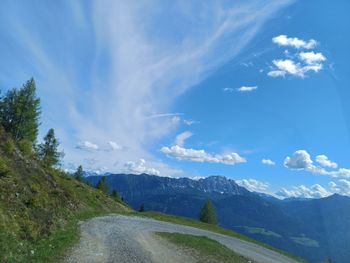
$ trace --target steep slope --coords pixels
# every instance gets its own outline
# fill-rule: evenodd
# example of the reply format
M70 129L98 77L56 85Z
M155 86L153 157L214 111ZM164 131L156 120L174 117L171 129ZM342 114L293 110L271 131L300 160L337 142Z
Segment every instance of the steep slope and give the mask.
M44 168L32 157L23 154L0 127L0 262L34 262L47 261L53 258L76 238L73 234L77 220L94 215L103 214L111 212L122 212L131 210L122 204L87 185L79 182L57 170Z
M265 195L250 192L239 186L232 180L218 176L214 176L199 180L193 180L186 178L177 179L146 175L122 175L108 175L107 182L111 188L119 191L126 202L136 209L140 207L140 203L144 203L145 209L193 218L197 218L200 209L206 199L211 199L216 209L220 225L249 236L258 240L307 259L312 262L322 262L329 257L336 262L346 262L350 258L348 246L350 242L349 226L350 222L350 198L338 196L315 200L288 200L284 201ZM91 176L86 179L95 184L102 176Z

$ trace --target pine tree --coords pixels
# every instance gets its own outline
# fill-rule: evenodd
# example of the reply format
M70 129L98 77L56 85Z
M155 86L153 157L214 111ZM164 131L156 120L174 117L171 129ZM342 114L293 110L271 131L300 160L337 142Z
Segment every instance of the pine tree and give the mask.
M116 199L119 200L121 200L119 193L114 189L112 192L111 196Z
M9 90L0 103L0 123L4 128L6 132L10 133L15 141L19 141L23 140L28 141L33 144L36 141L38 133L40 110L40 99L36 95L36 86L33 78L26 82L20 90L15 89Z
M102 176L100 180L98 182L96 186L96 188L100 190L106 194L110 193L109 192L108 186L106 182L106 177L104 176Z
M144 203L143 203L140 205L139 212L144 212L145 211L144 207Z
M207 200L201 209L199 215L199 220L202 222L212 224L217 224L217 220L215 210L213 204L212 205L211 201Z
M83 169L81 165L79 165L79 168L78 166L77 170L74 174L75 179L81 182L82 180L83 182Z
M54 129L50 129L44 138L44 142L38 145L37 152L39 157L43 162L46 165L50 167L57 165L59 165L60 161L64 154L63 153L58 151L59 142L58 141L55 136Z

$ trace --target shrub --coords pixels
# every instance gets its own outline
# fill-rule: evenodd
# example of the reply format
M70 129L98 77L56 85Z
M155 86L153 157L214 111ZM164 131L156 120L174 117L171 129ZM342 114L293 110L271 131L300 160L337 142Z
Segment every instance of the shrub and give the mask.
M18 147L25 156L32 156L33 154L33 148L32 143L28 140L22 140L18 142Z
M10 171L5 160L0 156L0 177L5 176L10 172Z
M4 149L7 154L9 154L13 153L13 152L15 149L15 145L12 139L7 139L4 146Z

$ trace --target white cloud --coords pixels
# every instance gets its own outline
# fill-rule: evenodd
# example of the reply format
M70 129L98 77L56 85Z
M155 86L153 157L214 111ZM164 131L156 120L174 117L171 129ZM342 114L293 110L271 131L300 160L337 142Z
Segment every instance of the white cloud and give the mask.
M312 65L318 64L326 60L325 56L321 53L316 53L312 51L310 52L300 52L299 54L299 58L307 64Z
M277 195L286 198L294 197L297 198L321 198L326 197L332 194L332 193L326 190L325 188L318 184L315 184L309 187L302 185L298 186L294 186L293 188L288 190L284 188L283 188L275 194Z
M109 141L108 144L111 150L121 150L122 148L122 146L121 146L117 143L113 141Z
M317 43L315 40L311 39L307 41L294 37L295 38L291 38L285 35L281 35L277 36L272 39L273 43L277 44L280 46L288 46L293 47L297 49L303 48L306 49L311 49L315 47L316 47Z
M267 165L275 165L275 162L269 159L262 159L261 163Z
M296 64L293 60L287 59L285 60L273 60L273 64L275 65L278 70L285 72L288 74L300 76L304 75L302 69L299 64Z
M259 87L255 86L243 86L237 89L239 92L250 92L255 90Z
M144 159L141 159L137 162L130 161L124 164L125 171L128 173L140 174L144 173L148 174L155 175L159 176L161 172L154 168L149 168L145 166L146 162Z
M335 193L342 195L345 195L350 196L350 181L343 179L339 180L338 179L338 183L332 182L329 183L329 186L331 190Z
M330 161L327 156L323 155L318 155L318 160L316 161L324 167L314 165L310 155L306 150L299 150L293 153L292 157L286 157L284 161L284 166L290 169L295 170L302 170L317 174L326 175L333 177L350 177L350 169L342 168L337 169L339 170L331 171L327 170L323 167L331 168L337 168L338 165L334 162Z
M226 92L234 92L235 89L233 88L223 88L223 91Z
M302 52L298 53L294 55L285 49L284 54L287 59L276 59L272 61L273 65L267 75L271 77L285 77L286 75L290 75L299 77L304 78L307 72L312 71L316 73L323 69L323 62L326 61L326 57L320 52L316 53L314 51ZM294 47L298 49L301 48L310 49L316 47L316 41L312 40L306 41L296 38L289 38L284 35L280 35L280 36L273 38L273 42L279 45L284 46L290 46Z
M313 165L313 162L309 153L305 150L296 150L298 151L294 152L292 157L289 157L288 155L284 161L284 166L291 169L301 170L305 170L312 169Z
M93 143L89 141L85 141L81 142L75 147L79 149L90 150L97 150L99 149L98 145Z
M184 146L184 143L186 139L190 138L193 134L189 131L186 131L176 136L175 140L174 145L177 145L181 147Z
M268 76L273 77L284 77L286 74L286 72L281 70L271 70L273 71L269 71L267 74Z
M309 64L303 65L290 59L284 59L286 60L279 59L277 60L273 60L274 67L273 70L272 70L267 73L269 77L283 77L289 74L290 75L299 77L303 78L307 72L312 71L316 72L316 73L323 69L323 65L321 63Z
M194 124L198 124L200 122L198 121L187 119L185 119L183 120L184 124L185 124L189 126L190 126Z
M183 148L177 145L170 147L162 147L161 150L163 153L175 158L179 160L187 160L196 162L200 162L219 163L230 165L234 165L240 163L245 163L246 159L240 156L236 153L222 154L215 154L215 155L208 153L204 150L197 150L193 149Z
M338 167L337 163L333 162L330 160L329 160L327 156L323 155L319 155L317 156L316 157L316 162L320 164L323 167L335 168L334 169Z
M178 97L205 79L218 68L235 58L258 33L264 23L293 1L242 1L226 3L218 1L211 2L173 1L114 1L103 0L91 2L74 1L74 8L66 1L59 1L59 9L66 15L66 19L58 19L46 12L46 4L34 7L44 16L28 19L33 7L24 5L19 7L9 1L3 9L12 12L2 12L3 19L7 21L5 33L0 34L4 41L11 41L14 35L17 44L1 49L1 53L12 59L0 61L2 75L9 79L20 72L23 79L26 72L33 72L37 77L40 96L45 103L44 121L41 128L44 132L51 126L56 128L66 154L65 159L69 162L81 163L90 153L77 151L74 144L82 138L93 138L99 145L103 145L112 138L116 138L128 148L128 152L118 151L98 151L95 156L107 167L115 172L122 170L124 162L142 158L156 162L157 158L150 147L176 129L180 121L179 116L166 115ZM68 28L66 30L51 31L50 26L53 22L60 28ZM48 41L52 37L60 39L59 48ZM164 173L171 168L159 165ZM179 23L174 24L169 17L175 17ZM37 23L43 25L38 32ZM69 67L61 61L69 61ZM85 72L89 72L89 78L85 78ZM113 166L117 158L120 164ZM80 56L86 57L83 64ZM92 45L84 45L87 41Z
M243 179L239 180L235 180L236 183L241 186L244 187L250 191L255 192L259 192L267 190L269 186L269 183L263 182L258 181L254 179Z

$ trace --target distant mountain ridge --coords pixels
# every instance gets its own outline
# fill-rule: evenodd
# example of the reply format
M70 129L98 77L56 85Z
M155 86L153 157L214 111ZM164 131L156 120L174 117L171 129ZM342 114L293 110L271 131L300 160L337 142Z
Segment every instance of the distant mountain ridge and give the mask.
M219 224L224 227L229 228L247 235L273 246L300 256L311 262L321 262L329 258L334 262L347 263L350 256L350 250L348 244L350 244L350 197L335 195L320 199L291 199L281 200L265 194L251 192L239 185L234 180L221 176L211 176L206 178L195 180L188 178L173 178L142 174L138 175L130 174L106 174L110 190L117 190L127 203L137 210L143 202L146 210L158 211L171 214L193 218L197 218L200 209L206 199L212 200L217 212ZM101 176L89 176L85 179L95 186Z

